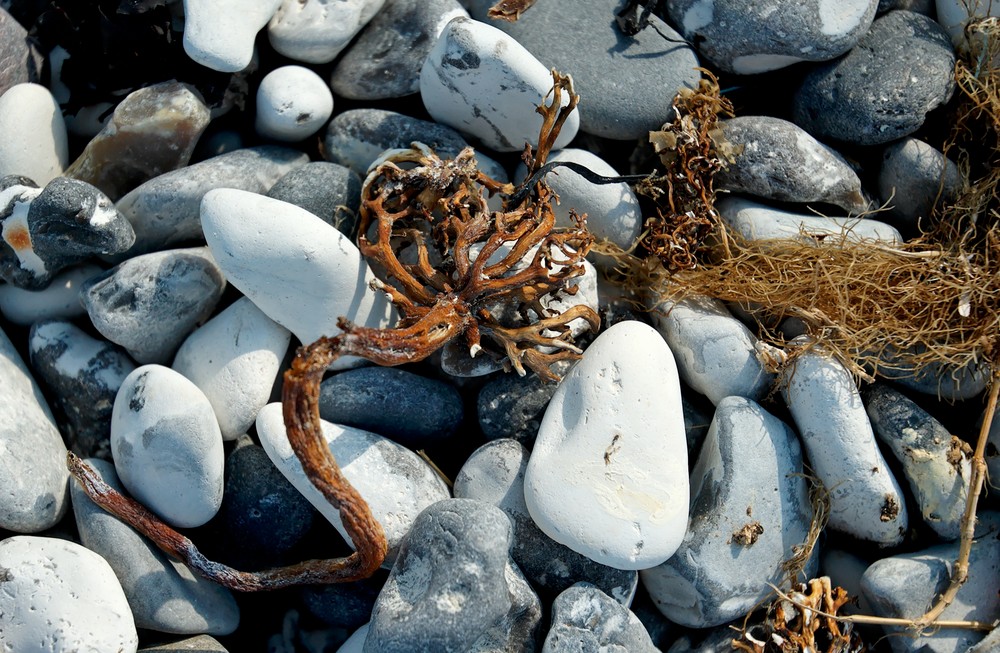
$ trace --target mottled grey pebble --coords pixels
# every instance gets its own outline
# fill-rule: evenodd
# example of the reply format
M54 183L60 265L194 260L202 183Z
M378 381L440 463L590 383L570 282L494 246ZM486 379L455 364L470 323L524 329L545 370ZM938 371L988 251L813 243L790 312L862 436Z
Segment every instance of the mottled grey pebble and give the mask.
M39 378L48 388L55 404L66 418L62 430L70 449L82 457L111 458L110 445L110 422L115 396L123 380L136 366L119 348L106 341L95 339L70 322L57 320L37 323L32 326L29 338L29 347L31 363Z
M80 296L94 325L106 338L124 347L138 363L168 363L186 336L210 315L221 297L226 283L222 272L206 247L163 251L135 257L88 281Z
M183 640L139 649L137 653L228 653L228 650L214 638L209 635L200 635L195 637L189 638Z
M311 212L336 228L347 236L353 238L356 232L362 182L358 174L345 166L328 162L311 162L291 171L276 182L267 193L267 197L277 199L300 207Z
M808 73L795 95L793 106L793 120L816 137L860 145L875 145L889 142L910 134L920 128L928 112L948 101L955 87L953 72L956 59L948 35L940 25L926 16L898 9L877 19L868 32L845 57L821 66Z
M491 440L503 438L511 438L526 446L531 446L537 434L540 423L549 401L556 390L557 384L545 382L534 373L523 377L513 374L505 374L488 381L480 390L477 402L478 421L485 437Z
M882 219L889 220L909 234L916 234L920 226L929 227L928 219L935 205L941 206L954 200L961 189L962 180L957 166L940 151L923 141L912 138L906 138L887 147L883 152L882 165L878 180L879 200L889 206L889 210Z
M578 583L561 593L552 604L552 624L541 649L546 653L579 653L585 651L597 651L639 653L658 653L642 623L629 609L588 583Z
M28 32L8 12L6 6L0 6L0 96L16 84L40 82L45 59L34 40L28 36Z

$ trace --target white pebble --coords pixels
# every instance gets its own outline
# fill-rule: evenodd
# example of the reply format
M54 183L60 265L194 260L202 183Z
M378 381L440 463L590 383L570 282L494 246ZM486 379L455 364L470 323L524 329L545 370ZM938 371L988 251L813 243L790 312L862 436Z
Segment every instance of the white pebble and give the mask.
M62 174L68 164L68 144L66 127L59 107L49 90L45 87L35 83L24 83L13 86L0 96L0 133L3 137L0 141L0 176L19 175L27 177L41 187Z
M183 0L185 18L183 40L184 50L192 60L211 69L223 72L237 72L245 69L252 62L256 35L268 22L281 4L281 0Z
M327 83L316 73L302 66L286 66L275 69L265 76L258 89L257 95L255 128L260 137L289 142L300 141L314 134L325 124L332 114L334 102L332 93Z
M85 264L65 270L55 276L52 281L45 289L36 291L19 288L11 284L0 284L0 314L13 323L27 326L43 320L57 318L70 318L84 315L86 311L80 300L81 287L85 281L103 272L102 268L94 264Z
M383 6L385 0L284 0L268 24L268 34L271 45L278 53L295 60L310 63L327 63L334 60L355 36Z

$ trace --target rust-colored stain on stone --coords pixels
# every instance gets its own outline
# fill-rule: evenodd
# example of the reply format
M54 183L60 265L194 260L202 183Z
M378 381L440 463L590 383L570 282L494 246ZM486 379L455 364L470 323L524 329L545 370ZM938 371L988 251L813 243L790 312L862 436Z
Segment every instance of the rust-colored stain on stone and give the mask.
M3 239L16 251L31 250L32 244L29 232L25 226L18 225L4 230Z

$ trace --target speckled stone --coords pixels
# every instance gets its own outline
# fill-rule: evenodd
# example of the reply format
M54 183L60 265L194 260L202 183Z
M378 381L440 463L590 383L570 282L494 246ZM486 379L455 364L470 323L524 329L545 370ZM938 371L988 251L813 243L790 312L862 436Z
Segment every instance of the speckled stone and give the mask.
M642 623L629 609L588 583L578 583L560 594L552 604L552 624L545 638L542 650L546 653L578 653L584 651L627 651L631 653L659 653Z
M209 635L199 635L199 636L188 638L178 641L139 649L138 653L229 653L227 649L214 638Z
M339 164L323 161L309 163L293 170L277 181L266 193L268 197L286 202L307 210L331 225L350 238L354 238L357 226L362 180L356 172Z
M477 402L477 411L479 424L486 439L512 438L527 447L533 444L546 408L557 387L556 383L546 383L533 374L522 377L515 374L504 374L488 381L480 390Z
M335 59L354 37L382 8L385 0L278 0L276 11L268 24L268 37L273 48L281 54L294 60L317 64L327 63Z
M0 96L16 84L41 81L43 66L45 60L34 39L28 36L28 32L10 14L5 7L0 7Z
M882 165L878 179L878 188L880 201L890 207L887 216L891 216L891 221L909 234L916 234L920 226L929 227L928 219L937 200L941 206L954 200L961 189L961 177L957 166L940 151L923 141L912 138L906 138L887 147L883 152Z

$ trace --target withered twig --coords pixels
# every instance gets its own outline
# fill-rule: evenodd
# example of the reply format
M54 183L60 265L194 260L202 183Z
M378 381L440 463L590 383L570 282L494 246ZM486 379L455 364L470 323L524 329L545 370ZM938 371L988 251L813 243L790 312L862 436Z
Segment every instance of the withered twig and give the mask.
M523 12L532 7L537 0L500 0L488 10L487 16L492 19L500 19L514 22L518 20Z

